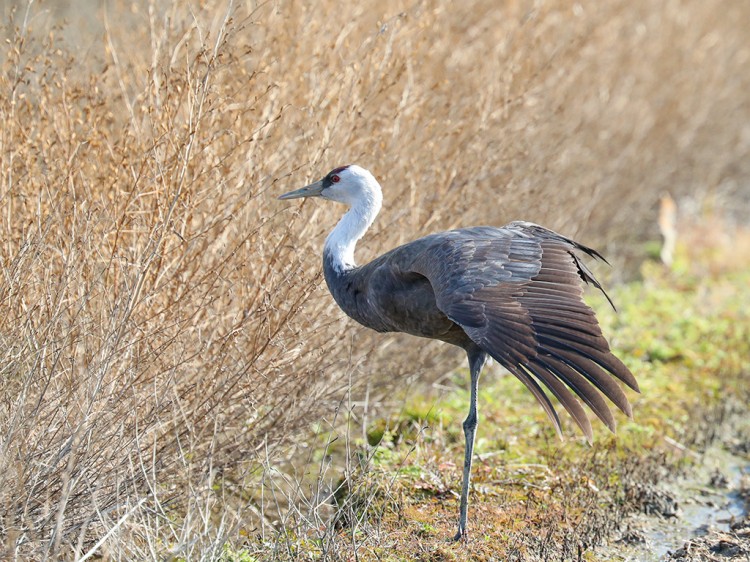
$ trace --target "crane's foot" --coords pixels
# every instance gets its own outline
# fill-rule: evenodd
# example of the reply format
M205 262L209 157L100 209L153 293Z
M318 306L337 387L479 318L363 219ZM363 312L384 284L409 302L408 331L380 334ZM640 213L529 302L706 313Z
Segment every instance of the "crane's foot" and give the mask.
M468 540L468 533L466 529L464 528L459 527L459 528L456 534L451 541L456 542L462 541L465 542Z

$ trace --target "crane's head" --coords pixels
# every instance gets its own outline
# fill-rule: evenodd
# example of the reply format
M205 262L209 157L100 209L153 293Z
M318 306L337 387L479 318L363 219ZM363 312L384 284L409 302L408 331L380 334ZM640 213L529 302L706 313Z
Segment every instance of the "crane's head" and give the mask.
M283 194L277 199L285 200L290 199L312 197L320 197L353 206L363 204L380 207L382 196L380 185L370 172L357 165L348 165L333 169L323 178L303 188Z

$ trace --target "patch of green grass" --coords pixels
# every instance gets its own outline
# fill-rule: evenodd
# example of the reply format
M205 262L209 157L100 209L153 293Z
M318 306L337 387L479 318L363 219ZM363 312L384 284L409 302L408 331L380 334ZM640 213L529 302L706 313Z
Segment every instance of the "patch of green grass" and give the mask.
M237 550L233 548L228 544L225 544L219 562L258 562L258 559L246 551L242 550Z

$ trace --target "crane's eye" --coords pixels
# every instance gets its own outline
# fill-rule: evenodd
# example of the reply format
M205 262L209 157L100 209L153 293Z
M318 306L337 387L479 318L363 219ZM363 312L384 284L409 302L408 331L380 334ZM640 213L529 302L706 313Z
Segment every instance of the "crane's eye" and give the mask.
M331 181L334 183L338 183L340 180L340 176L338 175L334 175L331 177Z

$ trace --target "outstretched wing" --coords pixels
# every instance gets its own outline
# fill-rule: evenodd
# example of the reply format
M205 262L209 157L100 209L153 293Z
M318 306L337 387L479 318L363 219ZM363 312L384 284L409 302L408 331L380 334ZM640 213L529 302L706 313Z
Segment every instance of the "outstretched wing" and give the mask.
M452 231L425 251L413 264L413 270L428 278L434 290L438 307L454 322L460 325L471 339L525 384L538 400L560 433L560 421L541 385L549 389L571 415L588 439L592 439L591 425L575 393L611 430L615 431L615 420L603 396L607 397L628 416L633 416L630 404L615 377L637 391L637 382L626 366L612 354L592 310L582 299L584 282L602 288L576 254L576 250L603 260L598 253L552 231L530 223L514 222L502 228L481 227Z

